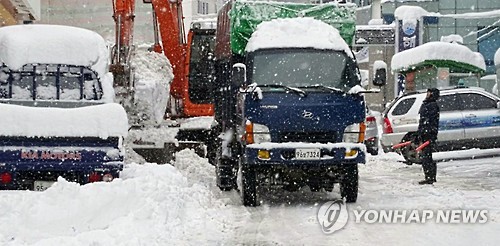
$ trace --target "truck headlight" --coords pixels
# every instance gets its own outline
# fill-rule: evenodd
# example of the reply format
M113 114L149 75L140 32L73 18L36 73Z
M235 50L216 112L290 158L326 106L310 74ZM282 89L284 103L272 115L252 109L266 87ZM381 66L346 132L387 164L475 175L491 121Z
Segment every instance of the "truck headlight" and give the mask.
M271 138L269 129L267 126L260 124L253 123L249 121L246 122L245 135L246 142L247 144L258 143L271 142Z
M362 143L364 142L366 126L364 122L360 122L362 123L358 123L352 124L346 127L344 131L343 138L343 142L356 143Z

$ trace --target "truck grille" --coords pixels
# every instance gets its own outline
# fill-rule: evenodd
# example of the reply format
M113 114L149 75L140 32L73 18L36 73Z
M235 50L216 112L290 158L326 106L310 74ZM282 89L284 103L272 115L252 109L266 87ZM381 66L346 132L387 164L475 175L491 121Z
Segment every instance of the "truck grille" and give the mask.
M336 132L284 132L280 134L279 138L279 142L300 142L321 143L332 143L336 142L336 136L337 136Z

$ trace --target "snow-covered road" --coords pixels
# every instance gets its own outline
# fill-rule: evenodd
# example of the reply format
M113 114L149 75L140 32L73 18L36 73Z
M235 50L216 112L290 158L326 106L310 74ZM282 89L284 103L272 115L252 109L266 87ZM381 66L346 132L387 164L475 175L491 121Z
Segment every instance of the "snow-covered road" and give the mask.
M0 191L0 245L211 245L257 244L262 245L399 245L496 245L499 238L500 220L500 157L442 162L438 163L438 183L432 186L420 186L416 184L423 176L419 165L408 166L398 161L402 158L395 154L384 154L369 158L367 165L360 167L360 191L358 202L348 206L350 213L349 221L343 229L329 235L324 234L316 218L319 207L325 202L339 198L338 187L331 193L311 193L308 189L294 193L272 190L260 190L262 205L254 208L242 207L238 192L222 192L215 186L214 168L192 151L186 150L179 152L174 166L150 164L141 165L128 164L122 174L122 178L109 183L97 183L81 186L62 180L45 192L15 191ZM438 224L431 222L423 224L381 224L355 223L352 211L363 209L431 210L446 209L488 209L488 222L484 224ZM456 152L444 156L456 156Z

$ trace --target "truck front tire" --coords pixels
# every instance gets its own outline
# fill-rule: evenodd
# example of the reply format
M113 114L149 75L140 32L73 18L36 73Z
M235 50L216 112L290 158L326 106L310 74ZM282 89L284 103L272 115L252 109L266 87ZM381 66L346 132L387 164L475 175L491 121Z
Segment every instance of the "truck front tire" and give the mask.
M356 202L358 193L358 178L359 180L358 171L358 167L355 163L354 165L348 165L343 168L343 173L341 181L340 186L341 197L346 199L347 204L348 203L352 203Z

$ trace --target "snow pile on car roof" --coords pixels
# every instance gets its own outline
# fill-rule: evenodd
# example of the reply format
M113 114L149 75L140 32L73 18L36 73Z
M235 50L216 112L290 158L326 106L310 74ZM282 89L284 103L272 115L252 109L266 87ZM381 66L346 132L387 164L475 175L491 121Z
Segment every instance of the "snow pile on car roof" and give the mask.
M327 49L344 51L352 58L352 54L347 44L340 35L337 29L321 21L311 18L304 18L276 19L270 21L264 22L258 25L256 30L252 35L248 42L246 49L247 52L251 52L259 49L280 48L306 48Z
M446 60L466 64L485 70L486 68L485 62L483 57L479 52L474 52L467 47L456 43L450 43L437 41L435 42L429 42L411 49L400 52L396 54L392 57L391 66L392 70L395 71L409 70L418 65L426 61Z
M0 103L1 120L0 123L0 136L48 137L95 137L106 138L112 136L126 136L128 131L128 124L126 112L121 105L112 103L76 108L58 108L30 107Z
M63 64L83 66L90 67L101 75L106 73L109 60L109 56L104 39L98 34L92 31L76 27L53 25L14 25L0 28L0 62L2 62L12 69L16 70L20 69L23 65L30 63Z

